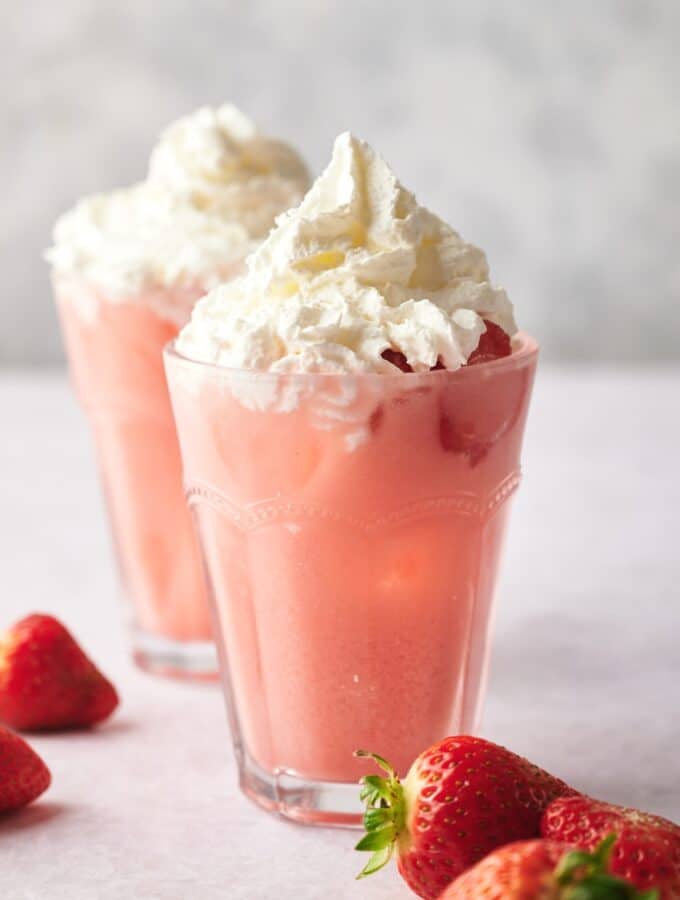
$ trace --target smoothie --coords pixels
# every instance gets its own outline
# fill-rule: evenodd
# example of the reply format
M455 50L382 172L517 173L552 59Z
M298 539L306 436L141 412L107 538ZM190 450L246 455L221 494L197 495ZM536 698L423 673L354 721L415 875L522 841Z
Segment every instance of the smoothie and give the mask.
M134 626L145 632L182 643L210 641L211 637L210 613L196 538L183 496L181 463L162 364L162 348L178 333L176 324L158 316L144 298L134 297L128 302L109 302L90 286L62 280L55 283L55 291L74 387L90 422L98 454L99 465L125 595L134 610ZM83 293L99 307L94 319L82 314ZM188 312L201 291L183 291L181 299Z
M53 283L75 389L92 425L124 592L132 618L133 654L142 667L167 674L205 676L216 672L210 611L197 541L183 495L181 463L162 362L162 349L189 319L194 302L210 288L242 272L244 257L258 246L280 212L299 199L307 183L306 168L296 153L281 142L261 136L251 122L234 107L224 106L216 110L205 108L174 123L165 131L152 154L147 179L133 187L87 198L59 220L55 229L55 245L47 254L53 268Z
M472 732L477 727L488 652L488 626L510 496L519 482L519 452L533 376L534 348L529 339L520 339L511 358L467 369L410 376L254 376L295 385L304 396L296 408L285 413L243 407L233 383L210 370L202 376L178 356L167 363L182 447L189 498L195 509L219 618L238 724L246 748L258 765L268 771L289 770L310 779L353 782L359 770L351 752L358 747L379 747L404 774L421 749L449 733ZM340 410L352 421L320 429L319 420ZM454 447L446 436L460 425L466 446ZM367 435L350 451L358 423L363 423Z
M203 297L165 358L189 501L195 514L219 628L224 681L244 790L261 805L301 820L349 823L359 808L355 784L361 772L352 752L361 746L386 755L403 774L422 748L452 732L473 731L478 725L488 659L490 621L510 498L520 481L519 458L537 354L534 340L517 333L508 296L490 283L484 255L416 201L369 146L347 134L338 137L330 164L297 208L288 213L248 262L245 275Z

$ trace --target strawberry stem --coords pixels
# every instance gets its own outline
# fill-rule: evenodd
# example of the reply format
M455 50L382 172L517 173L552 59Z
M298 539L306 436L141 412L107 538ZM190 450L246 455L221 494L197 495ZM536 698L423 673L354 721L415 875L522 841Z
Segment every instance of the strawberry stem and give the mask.
M356 878L360 879L374 873L386 865L392 856L396 842L405 827L406 819L406 805L403 788L396 772L389 762L376 754L361 750L357 750L354 755L359 758L367 758L372 760L387 773L387 777L376 775L368 775L361 778L362 789L359 798L367 805L363 820L366 833L356 846L355 850L372 853L369 861Z
M612 852L617 839L617 834L609 834L592 853L580 850L570 851L560 860L555 871L556 880L564 889L561 894L561 900L659 900L659 892L655 889L639 893L634 886L609 872Z

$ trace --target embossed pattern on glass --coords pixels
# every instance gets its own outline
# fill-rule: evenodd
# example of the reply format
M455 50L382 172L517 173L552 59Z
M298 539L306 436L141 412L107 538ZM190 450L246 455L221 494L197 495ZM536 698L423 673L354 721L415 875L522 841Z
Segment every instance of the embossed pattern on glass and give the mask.
M532 340L523 337L512 357L454 372L439 371L418 375L287 375L227 370L189 361L168 349L166 365L183 458L187 496L197 522L217 618L225 684L244 790L264 805L301 819L351 823L356 808L339 800L336 809L319 799L328 785L351 785L354 801L360 769L352 753L364 746L388 757L403 774L421 749L449 733L476 730L488 662L489 621L510 499L520 480L519 457L537 353Z

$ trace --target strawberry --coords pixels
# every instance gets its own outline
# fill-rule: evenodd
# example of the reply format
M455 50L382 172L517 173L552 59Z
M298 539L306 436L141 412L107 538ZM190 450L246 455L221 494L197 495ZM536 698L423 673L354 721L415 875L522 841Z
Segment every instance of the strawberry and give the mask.
M401 371L405 373L412 373L413 369L408 362L406 357L402 352L393 350L392 348L387 348L381 354L382 358Z
M62 624L51 616L35 614L22 620L0 636L0 720L16 730L34 731L72 728L92 726L108 717L119 703L115 689L90 660Z
M629 883L612 875L609 868L612 846L616 840L616 835L611 835L591 853L570 850L568 845L553 841L537 840L514 843L503 847L492 853L454 881L441 896L440 900L658 900L657 890L640 893Z
M51 780L50 772L42 760L21 737L0 726L0 813L18 809L32 802L49 787Z
M381 403L374 409L369 418L369 426L373 434L377 433L383 421L385 412L383 403Z
M498 325L491 321L484 319L486 330L481 336L477 347L469 357L467 362L468 366L490 361L510 355L512 351L510 336Z
M474 426L468 423L456 423L449 414L442 411L439 418L439 438L441 447L445 452L459 454L467 458L472 469L485 458L492 446L491 442L478 439Z
M500 326L489 320L484 319L485 330L481 335L477 347L470 355L467 361L467 366L487 362L510 355L512 353L511 338ZM387 348L381 354L382 358L404 373L412 373L413 370L404 354L391 348ZM436 364L430 368L434 371L446 368L439 358Z
M355 848L373 854L359 877L368 875L385 865L395 851L400 874L416 894L427 900L434 900L451 881L494 849L508 842L538 837L542 812L553 799L575 792L565 784L523 758L484 739L468 736L447 737L417 757L402 784L393 768L381 757L359 750L356 755L371 758L387 772L387 778L372 774L364 777L361 797L366 803L364 822L367 833Z
M556 799L545 811L541 824L541 832L545 837L590 850L609 833L615 832L619 835L612 858L612 871L642 890L655 886L660 888L660 896L665 900L680 900L680 827L669 820L633 809L613 805L584 796Z

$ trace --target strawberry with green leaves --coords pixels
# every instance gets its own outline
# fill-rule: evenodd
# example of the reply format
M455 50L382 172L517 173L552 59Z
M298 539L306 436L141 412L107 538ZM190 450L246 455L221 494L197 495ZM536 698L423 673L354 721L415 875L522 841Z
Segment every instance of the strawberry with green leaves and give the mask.
M564 783L528 761L502 747L480 738L463 735L444 739L419 756L402 782L385 759L359 750L357 756L372 758L386 773L386 777L370 774L363 779L362 798L366 804L364 820L366 834L356 847L372 854L360 877L371 874L384 866L395 854L400 874L415 893L426 900L436 900L447 885L490 852L506 843L538 837L542 813L553 799L576 793Z
M610 866L616 835L611 835L592 852L570 850L567 845L555 841L537 840L514 843L496 850L454 881L442 894L440 900L658 900L660 894L655 890L640 892L628 882L612 874Z
M612 856L612 872L643 890L658 886L661 900L680 900L680 826L662 817L596 800L585 796L559 798L549 805L542 818L541 831L545 838L566 842L572 846L591 850L608 834L615 832L618 837Z

